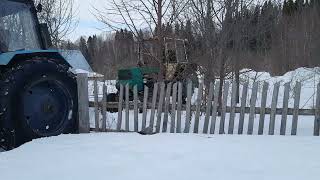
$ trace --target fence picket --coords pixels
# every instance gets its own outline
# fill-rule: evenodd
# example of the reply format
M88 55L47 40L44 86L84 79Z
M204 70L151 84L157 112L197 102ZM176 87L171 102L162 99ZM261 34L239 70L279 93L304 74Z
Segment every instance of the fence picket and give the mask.
M171 118L170 133L174 133L175 129L175 122L176 110L176 106L177 90L177 83L174 83L173 85L172 100Z
M212 110L211 122L210 129L210 134L214 134L215 132L216 120L217 114L218 100L219 96L220 82L216 82L214 89L214 98Z
M130 124L129 119L129 109L130 111L129 106L129 100L130 96L129 91L129 84L126 84L125 89L125 130L128 131L129 131L129 122Z
M159 84L157 83L154 84L154 85L152 97L152 102L151 111L150 118L149 127L153 129L154 128L154 124L155 110L157 98Z
M181 118L182 102L182 83L180 82L178 82L178 97L177 112L177 120L176 131L177 133L181 133Z
M245 115L245 110L247 98L248 87L249 83L247 82L243 85L242 94L241 101L241 105L239 119L238 134L243 134L244 119Z
M192 90L192 83L189 79L187 87L187 96L186 113L186 117L185 126L184 133L189 133L191 120L191 106Z
M233 134L234 130L234 126L235 114L235 107L237 102L235 101L237 101L236 96L237 98L237 86L236 82L233 82L232 85L231 103L231 108L229 121L228 134Z
M319 130L320 128L320 82L317 87L317 91L316 104L315 114L314 129L314 136L319 136L320 132Z
M95 121L95 131L97 131L98 133L99 129L99 109L98 94L99 94L98 90L98 86L97 79L95 79L94 82L94 105Z
M103 91L102 106L102 131L105 132L106 130L106 126L107 118L106 109L107 97L106 99L107 95L107 86L105 85L105 81L104 79L103 87Z
M203 133L206 134L208 133L208 128L210 116L210 113L212 105L212 101L214 90L214 86L213 82L210 82L209 94L208 95L206 107L205 118L203 129Z
M138 98L137 85L135 85L133 90L134 100L134 132L138 132Z
M119 95L118 111L117 127L118 132L119 131L121 130L122 122L122 114L123 106L122 108L123 102L123 94L124 88L122 84L120 84Z
M77 79L78 99L78 119L79 123L78 124L78 132L81 133L89 133L90 131L89 109L88 89L88 77L87 73L80 73L78 74L77 75Z
M171 91L172 83L168 83L167 86L165 98L165 105L164 110L165 108L163 123L162 132L167 132L167 128L169 115L169 111L170 99Z
M291 135L296 135L297 133L298 118L299 112L300 99L301 89L301 84L300 82L296 82L296 84L294 90L294 109L292 121Z
M107 86L104 81L102 88L102 99L100 103L99 96L98 79L92 78L94 91L94 101L88 101L88 89L83 87L88 87L88 79L87 75L78 74L77 79L78 86L79 116L79 133L90 132L89 115L89 111L88 107L94 107L95 121L94 131L107 131L107 106L111 108L118 106L118 117L116 127L117 132L123 130L130 131L129 112L133 108L133 123L134 131L138 132L141 126L143 131L147 125L147 111L151 104L150 127L154 127L154 117L157 109L156 133L163 132L168 132L168 123L170 123L170 133L181 133L181 124L182 108L186 109L186 119L183 133L189 133L191 124L192 113L195 109L195 120L193 129L193 133L199 133L200 118L200 114L204 109L201 104L204 100L203 93L203 83L200 84L198 95L196 101L196 105L191 105L192 89L192 82L188 80L187 89L187 102L185 107L182 103L182 96L183 86L180 82L164 84L164 82L154 84L152 99L152 104L148 103L149 94L148 87L144 87L144 93L143 102L139 103L137 86L134 86L131 95L129 84L123 85L120 84L119 97L119 103L107 102ZM268 134L273 135L275 131L275 121L276 115L281 115L280 128L280 135L286 135L287 123L287 116L292 115L291 135L297 135L299 115L315 116L314 127L313 134L318 137L320 133L320 82L317 87L316 104L314 109L299 109L302 86L300 82L296 82L293 92L294 96L294 106L289 108L290 87L290 83L284 83L284 90L282 108L277 108L278 96L279 96L280 82L274 84L271 107L266 107L268 96L269 83L263 81L261 100L261 105L256 107L259 83L254 81L250 101L250 107L246 107L249 82L244 83L242 90L241 105L240 107L236 105L236 85L232 83L231 98L231 106L228 106L228 99L230 83L226 82L223 88L223 96L221 109L218 109L219 89L219 82L214 83L210 82L205 111L205 115L202 133L206 133L215 134L217 113L221 111L219 134L225 134L226 113L230 113L230 117L228 125L228 134L234 134L235 117L235 113L240 113L239 121L238 134L243 134L243 130L245 113L249 113L248 129L247 134L253 134L255 119L255 115L259 113L258 135L263 135L265 127L265 115L270 113L270 118ZM142 107L143 112L142 117L142 125L139 127L139 107ZM122 126L122 120L123 110L125 113L125 124ZM132 99L133 94L133 103L131 103ZM87 104L85 108L83 104ZM152 131L148 129L148 132Z
M266 82L263 83L262 95L261 104L260 113L259 122L258 135L262 135L264 131L265 115L265 111L267 99L267 95L269 86L270 85Z
M229 88L230 84L229 82L225 82L223 94L222 106L220 123L219 134L223 134L225 133L224 129L225 125L226 111L228 96L229 92Z
M283 101L283 105L281 121L280 130L280 135L285 135L286 133L287 116L288 108L289 93L290 89L290 84L289 82L284 85L284 88L285 86Z
M146 86L144 86L144 94L143 105L143 109L142 124L142 129L143 131L146 127L147 110L148 97L148 94L149 88Z
M274 135L275 126L276 110L278 101L278 97L280 85L280 82L278 82L274 84L273 94L271 108L270 118L269 127L269 132L268 134L270 135Z
M165 89L165 83L161 83L160 88L160 93L158 106L157 113L158 113L157 116L156 131L156 133L159 133L160 131L161 126L161 122L163 107L164 95L165 91L164 93Z
M252 134L253 134L254 121L255 115L255 109L257 96L258 88L258 84L259 86L258 82L254 82L253 86L252 93L250 101L250 111L249 118L248 129L247 134L251 135Z
M201 82L198 89L197 101L196 108L195 121L193 133L198 133L199 129L199 124L200 114L200 110L202 101L203 87L203 82Z

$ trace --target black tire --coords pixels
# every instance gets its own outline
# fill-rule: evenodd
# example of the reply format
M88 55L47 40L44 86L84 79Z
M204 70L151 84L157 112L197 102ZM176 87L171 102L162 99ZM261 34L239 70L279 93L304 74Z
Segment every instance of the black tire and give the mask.
M3 136L5 137L2 143L9 149L16 147L35 138L59 135L63 133L72 133L76 131L77 110L78 106L77 95L77 87L75 75L68 71L69 67L65 64L60 64L55 61L44 58L32 58L7 69L1 77L0 82L0 122L2 122L0 125Z
M111 93L107 95L107 102L118 102L119 97L117 93ZM107 111L113 113L118 112L118 109L116 108L107 108Z
M119 96L115 93L111 93L107 95L107 102L117 102L117 97Z

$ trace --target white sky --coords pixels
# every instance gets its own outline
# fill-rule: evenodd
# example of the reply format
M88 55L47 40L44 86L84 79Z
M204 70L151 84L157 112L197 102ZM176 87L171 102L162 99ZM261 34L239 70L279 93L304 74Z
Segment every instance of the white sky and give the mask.
M97 7L99 8L104 7L104 5L109 0L75 0L75 7L79 10L77 11L78 13L79 23L77 27L74 32L69 35L68 38L73 41L77 40L81 35L89 36L94 34L98 34L103 33L101 29L105 26L99 22L98 22L92 13L94 11L93 7Z
M75 0L75 7L79 10L77 11L78 13L79 23L74 32L69 35L68 38L69 39L73 41L77 40L80 36L88 36L96 34L100 34L104 31L102 29L106 27L101 22L97 21L93 14L94 10L93 6L94 7L98 9L102 9L107 6L108 2L110 2L110 0ZM265 0L253 0L258 2L262 2ZM273 0L276 1L283 1L281 0Z

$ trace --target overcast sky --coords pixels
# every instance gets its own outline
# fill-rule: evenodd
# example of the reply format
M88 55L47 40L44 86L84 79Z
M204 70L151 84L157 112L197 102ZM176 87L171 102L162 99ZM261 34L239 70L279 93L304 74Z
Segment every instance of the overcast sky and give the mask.
M101 23L97 21L93 14L94 10L93 6L99 9L103 9L103 7L106 7L107 3L111 1L109 0L75 0L75 6L77 9L79 21L79 23L77 27L74 32L69 35L68 38L73 41L77 40L80 36L84 35L85 36L89 36L95 34L100 34L104 31L102 29L106 27ZM263 2L266 0L254 0L252 1L259 2ZM276 1L283 1L281 0L273 0Z
M79 22L78 26L73 33L70 34L68 38L72 40L73 41L77 40L81 35L89 36L95 34L99 34L103 32L100 29L104 27L103 24L102 24L97 21L92 13L94 11L92 7L98 7L100 8L104 6L103 4L109 0L75 0L75 6L76 6L78 10L78 14Z

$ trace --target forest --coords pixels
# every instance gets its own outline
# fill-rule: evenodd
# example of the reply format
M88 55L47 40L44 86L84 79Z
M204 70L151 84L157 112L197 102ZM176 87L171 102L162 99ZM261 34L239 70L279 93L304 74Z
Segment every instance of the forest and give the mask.
M55 46L66 49L80 49L95 71L105 75L110 79L115 79L117 70L121 68L132 67L141 64L149 66L161 66L168 58L172 60L186 60L195 66L193 70L202 75L207 82L218 78L223 79L227 77L238 77L241 69L249 69L268 72L274 76L283 74L299 67L310 67L319 66L320 48L320 0L292 0L276 1L268 0L260 2L243 0L159 0L152 1L148 0L136 0L132 2L125 0L106 2L106 8L94 8L94 13L97 20L112 30L88 37L82 36L75 42L63 39L56 39ZM183 46L177 46L178 39L182 41ZM167 54L174 50L173 57ZM174 48L170 49L174 41ZM43 16L39 19L45 21Z

